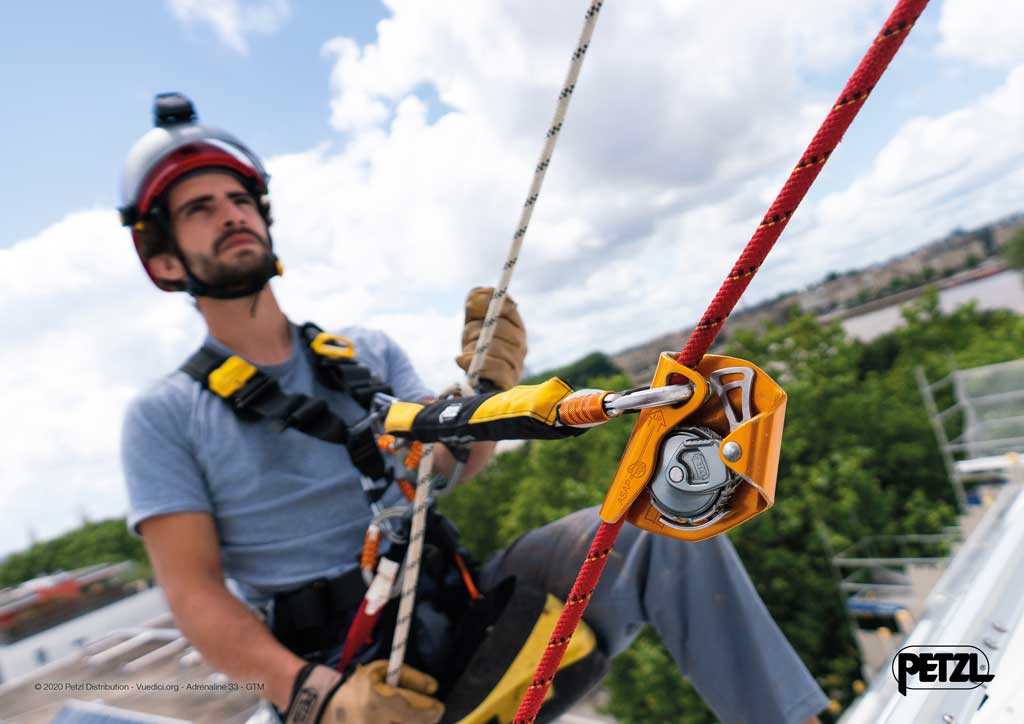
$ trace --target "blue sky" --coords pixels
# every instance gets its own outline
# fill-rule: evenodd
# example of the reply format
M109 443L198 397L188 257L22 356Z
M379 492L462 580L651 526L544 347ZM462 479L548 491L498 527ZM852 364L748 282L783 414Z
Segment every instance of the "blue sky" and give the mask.
M187 298L153 290L113 212L121 165L132 143L150 128L152 95L175 89L193 97L204 122L234 132L265 159L273 177L274 239L287 273L272 286L290 317L332 327L355 323L384 330L404 346L426 383L439 389L461 375L455 366L466 289L496 282L581 24L587 0L395 0L333 3L292 0L104 0L10 5L0 26L0 82L5 173L0 178L0 367L8 374L0 411L0 520L0 555L24 544L28 529L46 537L89 517L123 515L127 505L119 464L121 418L128 401L187 356L205 332ZM510 288L530 331L529 368L547 370L596 349L613 352L695 322L893 5L895 0L737 0L712 7L702 0L610 0L605 4ZM863 266L912 249L957 227L970 228L1024 209L1024 4L990 0L933 0L746 294L747 303L806 286L835 270Z
M114 206L121 162L135 139L151 126L151 97L159 91L180 90L194 97L203 120L228 129L245 128L246 142L261 154L270 155L302 150L338 135L331 132L327 116L329 59L322 57L319 48L332 37L345 34L365 43L373 39L377 22L387 13L380 2L321 2L297 4L276 33L248 37L249 53L242 54L225 45L208 25L180 23L166 3L99 0L92 2L14 3L5 8L0 30L0 87L6 97L0 127L8 172L0 178L0 248L35 234L61 216L83 208Z
M209 25L180 22L166 3L100 0L88 4L70 2L15 4L5 10L5 22L0 25L0 84L8 98L8 112L0 116L0 134L5 138L6 168L17 171L0 176L0 249L33 235L57 218L82 208L114 206L120 163L134 139L149 127L151 98L156 91L181 90L195 99L203 120L228 129L244 129L248 144L265 156L304 150L324 141L344 142L344 135L331 129L326 109L330 96L326 78L332 62L319 51L326 41L341 34L367 44L375 39L377 22L390 14L379 1L296 3L276 33L250 35L245 55L226 45ZM942 112L997 86L1005 74L980 67L956 76L957 62L937 62L927 48L937 43L938 7L930 8L887 79L861 115L843 153L843 164L833 164L814 193L820 195L863 172L875 152L910 112ZM803 73L809 84L827 94L842 87L854 61L823 73L810 68ZM421 97L436 99L429 87L418 90Z

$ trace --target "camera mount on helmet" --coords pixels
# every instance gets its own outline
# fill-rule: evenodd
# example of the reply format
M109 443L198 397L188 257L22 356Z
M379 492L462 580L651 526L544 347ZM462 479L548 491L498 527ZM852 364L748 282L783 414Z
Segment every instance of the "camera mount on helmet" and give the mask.
M198 120L198 116L190 99L181 93L171 92L156 94L154 101L154 127L169 127L183 124L194 123Z

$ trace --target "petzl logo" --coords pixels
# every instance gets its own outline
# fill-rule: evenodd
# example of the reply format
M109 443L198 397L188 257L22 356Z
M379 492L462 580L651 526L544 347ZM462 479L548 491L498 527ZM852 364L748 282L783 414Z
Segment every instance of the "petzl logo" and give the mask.
M906 646L898 652L892 661L892 672L898 684L898 691L905 697L908 689L972 689L993 679L986 654L979 648L972 646L937 645L933 646Z
M456 419L461 408L461 403L447 405L439 415L438 419L440 423L447 423Z

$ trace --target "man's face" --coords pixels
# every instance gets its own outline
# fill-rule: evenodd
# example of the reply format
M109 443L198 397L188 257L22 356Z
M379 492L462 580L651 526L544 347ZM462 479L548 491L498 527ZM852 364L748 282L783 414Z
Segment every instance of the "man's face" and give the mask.
M170 191L167 204L171 227L178 247L194 274L208 284L228 287L245 285L265 268L270 250L266 225L253 198L236 177L226 172L210 171L186 179L176 184ZM175 270L169 269L173 277Z

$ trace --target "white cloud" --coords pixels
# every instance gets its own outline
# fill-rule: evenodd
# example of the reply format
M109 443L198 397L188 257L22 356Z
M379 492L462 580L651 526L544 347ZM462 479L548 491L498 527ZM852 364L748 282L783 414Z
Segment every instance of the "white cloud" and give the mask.
M141 271L129 239L112 211L91 211L71 215L29 240L0 251L0 309L17 310L0 321L5 343L0 348L0 369L5 370L5 388L0 409L4 454L0 456L0 498L3 502L0 552L25 544L29 527L43 537L51 535L77 522L82 511L94 517L124 514L125 502L117 452L121 418L127 401L145 385L180 362L181 353L202 333L200 319L182 300L153 292Z
M1020 189L1024 187L1024 139L1019 132L1024 126L1024 64L1010 72L1002 86L968 106L939 116L915 118L906 123L878 154L869 172L841 191L833 192L802 215L806 231L794 239L802 250L807 250L814 266L841 269L869 260L880 260L904 252L926 241L942 236L955 227L970 227L1022 209ZM795 278L809 259L793 260L789 273Z
M1006 2L1002 0L945 0L942 6L939 24L941 36L941 49L948 56L977 64L1000 68L1010 67L1024 62L1024 5L1018 2Z
M209 25L220 39L228 46L239 53L245 54L249 51L246 36L252 34L268 35L277 31L291 14L291 0L168 0L171 9L178 20L184 23L201 23Z
M808 87L803 76L848 65L880 26L886 2L795 3L785 13L750 1L710 12L699 2L647 2L642 8L605 4L520 261L513 291L525 311L545 320L532 328L531 362L537 368L556 362L576 345L593 346L596 332L626 343L647 337L645 300L673 301L679 327L696 313L767 205L766 189L777 186L786 167L797 156L837 89L821 94ZM323 49L335 63L331 74L332 125L356 139L342 153L325 154L314 187L347 188L346 198L328 211L309 181L277 178L304 207L296 218L332 216L340 223L317 223L322 237L328 229L346 229L346 255L369 253L371 263L381 244L402 250L389 259L390 273L434 292L493 282L509 241L581 25L583 5L532 1L466 5L455 0L424 4L412 0L389 0L393 16L379 24L377 42L362 47L346 37L332 40ZM429 85L445 108L432 124L416 92ZM700 278L670 285L660 276L676 262L684 269L700 268ZM654 322L661 329L674 324L667 319Z
M530 330L530 368L542 370L596 348L612 351L694 321L736 257L838 89L813 86L808 76L850 68L887 13L888 0L796 1L783 7L750 1L707 12L704 3L652 0L641 5L606 3L511 287ZM372 46L336 38L323 49L333 60L331 118L346 140L269 160L275 213L274 235L287 272L274 286L290 316L331 326L354 323L383 328L402 343L429 384L438 388L455 379L463 294L472 286L496 281L582 18L579 6L535 0L495 3L388 1L392 13ZM126 400L147 382L176 367L202 337L202 323L183 297L153 291L112 211L75 214L10 249L0 251L0 308L28 311L0 317L0 365L13 375L0 415L13 454L0 456L4 518L30 521L44 535L74 522L82 505L93 516L124 511L117 452L119 422ZM802 285L834 268L849 268L928 240L959 224L968 226L1020 208L1024 70L1017 69L997 92L959 109L907 121L860 179L803 207L751 291L751 298ZM24 542L21 529L0 529L0 552ZM432 108L416 93L431 85L446 108Z

